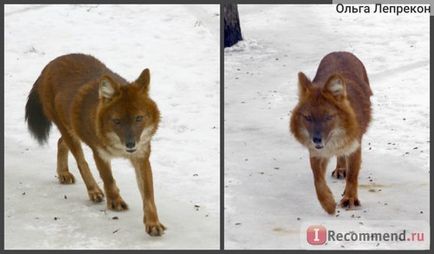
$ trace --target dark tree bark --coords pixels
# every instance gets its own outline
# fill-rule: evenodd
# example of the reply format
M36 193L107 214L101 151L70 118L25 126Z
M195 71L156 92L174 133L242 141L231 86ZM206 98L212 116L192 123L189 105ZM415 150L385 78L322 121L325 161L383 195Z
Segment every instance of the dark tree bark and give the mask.
M230 47L235 44L239 41L243 39L242 36L241 31L238 11L237 6L236 4L224 4L223 6L224 24L224 47Z

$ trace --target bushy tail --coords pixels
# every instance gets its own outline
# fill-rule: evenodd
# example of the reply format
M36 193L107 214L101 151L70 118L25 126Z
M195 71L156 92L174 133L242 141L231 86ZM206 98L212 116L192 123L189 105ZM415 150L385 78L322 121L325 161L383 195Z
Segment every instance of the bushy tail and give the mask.
M37 80L31 91L28 98L25 109L25 120L27 121L28 127L33 137L37 139L38 143L42 145L47 141L51 127L51 121L45 116L41 102L40 97L37 90L37 85L38 81Z

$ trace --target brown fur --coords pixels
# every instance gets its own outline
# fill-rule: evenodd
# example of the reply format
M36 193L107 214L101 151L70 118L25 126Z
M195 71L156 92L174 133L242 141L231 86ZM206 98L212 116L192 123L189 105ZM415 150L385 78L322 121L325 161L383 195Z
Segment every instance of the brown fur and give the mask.
M325 172L330 157L337 156L337 165L331 176L338 178L346 178L346 187L340 204L344 207L351 207L360 205L357 194L358 178L361 162L361 141L371 119L371 108L370 97L372 93L365 68L359 59L349 52L334 52L325 56L320 63L315 78L311 81L300 71L299 76L299 101L292 113L290 121L290 130L299 142L308 148L310 156L310 161L313 172L317 196L323 208L332 215L335 211L335 202L332 194L326 183Z
M75 183L75 178L68 170L68 150L72 153L76 160L81 175L86 185L90 199L95 202L103 201L104 194L97 184L84 157L81 145L82 141L92 149L94 159L103 182L108 208L119 211L128 209L127 205L122 198L111 171L110 159L116 157L123 157L130 160L136 171L137 180L143 200L144 222L147 232L154 236L160 235L164 232L165 228L159 221L155 205L153 191L152 174L149 158L151 150L150 140L156 131L160 120L160 114L157 106L148 94L150 78L149 70L145 69L136 81L130 83L109 69L102 63L92 56L80 54L72 54L59 57L50 62L44 69L31 90L26 107L26 118L30 131L41 143L47 140L51 122L55 123L61 134L58 142L57 171L60 183L65 184Z

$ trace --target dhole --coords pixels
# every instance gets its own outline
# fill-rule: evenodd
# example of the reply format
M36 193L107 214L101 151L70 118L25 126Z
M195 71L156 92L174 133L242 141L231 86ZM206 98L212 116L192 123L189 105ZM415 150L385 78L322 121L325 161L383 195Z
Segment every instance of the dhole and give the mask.
M159 111L156 104L148 95L150 76L150 71L146 68L135 81L130 83L109 69L102 63L92 56L81 54L71 54L58 57L52 61L45 67L32 88L27 100L25 116L30 132L41 144L47 141L52 121L56 124L61 134L58 141L57 164L57 172L60 183L65 184L71 184L75 182L74 176L68 170L68 152L70 151L75 158L81 175L85 183L90 199L95 202L102 202L104 195L92 175L81 148L81 141L91 148L96 165L103 182L108 208L119 211L128 209L127 205L122 198L112 174L110 160L115 157L123 157L129 159L134 167L139 188L143 199L144 221L146 232L153 236L160 236L166 228L159 221L154 201L153 184L151 166L149 160L151 149L150 141L157 129L160 119Z
M371 108L370 97L372 93L365 68L361 61L351 53L345 52L334 52L325 56L320 63L315 78L311 81L301 71L298 75L299 85L299 101L292 113L290 121L290 128L295 138L309 150L311 168L312 168L317 196L323 208L330 214L334 214L336 206L335 201L325 179L325 173L330 157L337 156L337 168L332 172L332 176L338 178L346 178L346 185L340 205L349 208L360 205L357 192L358 184L358 176L361 164L361 146L362 136L366 131L371 118Z

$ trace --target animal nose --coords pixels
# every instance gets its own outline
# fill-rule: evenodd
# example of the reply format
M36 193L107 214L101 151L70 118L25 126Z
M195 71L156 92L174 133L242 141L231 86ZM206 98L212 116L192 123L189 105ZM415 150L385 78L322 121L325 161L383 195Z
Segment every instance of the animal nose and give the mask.
M322 143L322 139L320 135L317 135L313 136L313 141L315 144L319 144Z
M126 143L126 147L130 149L134 148L135 146L135 142L133 141L129 141Z

